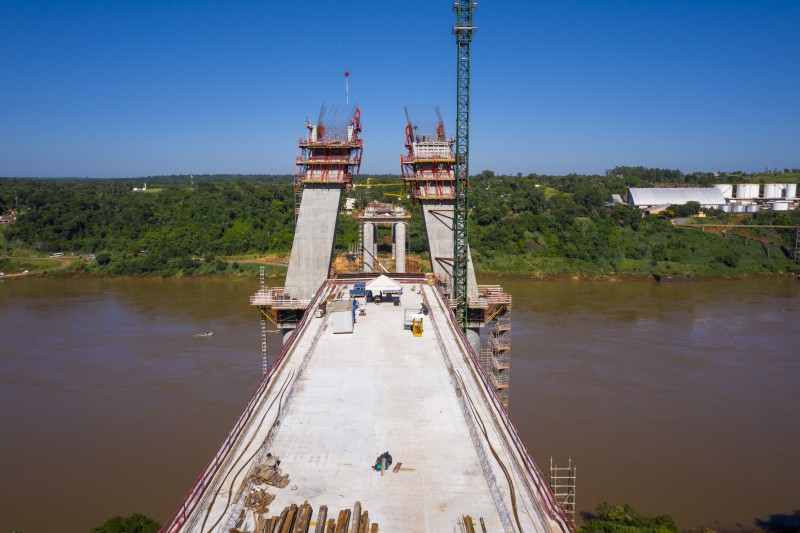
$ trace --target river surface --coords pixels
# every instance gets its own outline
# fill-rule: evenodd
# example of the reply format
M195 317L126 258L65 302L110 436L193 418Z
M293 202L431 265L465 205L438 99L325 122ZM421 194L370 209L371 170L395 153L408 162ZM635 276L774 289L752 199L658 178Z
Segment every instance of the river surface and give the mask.
M800 501L800 282L788 278L750 281L723 281L662 285L649 282L503 281L514 297L510 413L536 461L547 472L551 455L559 465L571 458L577 466L577 508L590 513L598 500L625 501L644 514L671 513L682 527L754 528L754 520L795 513ZM0 282L0 530L86 532L113 516L140 512L163 522L172 514L235 420L261 377L259 314L247 305L247 297L257 289L257 280L169 280L21 279ZM279 349L278 335L271 335L270 353Z

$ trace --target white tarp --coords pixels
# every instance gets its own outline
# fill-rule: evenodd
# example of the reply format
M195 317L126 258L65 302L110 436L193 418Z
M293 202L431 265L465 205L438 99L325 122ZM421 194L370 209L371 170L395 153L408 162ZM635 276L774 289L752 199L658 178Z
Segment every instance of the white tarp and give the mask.
M373 295L382 294L390 294L394 293L397 294L402 293L402 289L401 285L385 275L380 275L380 276L366 284L366 290L371 291Z

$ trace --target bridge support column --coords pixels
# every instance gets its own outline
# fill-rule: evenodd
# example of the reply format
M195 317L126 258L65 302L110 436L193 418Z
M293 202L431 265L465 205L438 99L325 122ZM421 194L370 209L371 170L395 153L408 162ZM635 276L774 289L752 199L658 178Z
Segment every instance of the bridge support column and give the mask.
M374 265L376 249L376 224L369 222L363 222L363 246L361 251L363 260L363 272L374 272Z
M339 184L329 185L308 184L304 188L285 285L285 293L292 298L300 300L309 299L329 276L331 259L333 251L335 232L338 219L338 211L342 189Z
M422 203L425 224L431 261L431 266L435 274L452 278L453 270L454 240L454 201L443 201L438 203L428 202ZM467 267L468 293L469 298L478 298L477 283L470 253L468 247L468 263Z
M394 243L395 253L393 254L395 257L395 272L400 273L406 273L406 227L405 223L396 223L394 226Z

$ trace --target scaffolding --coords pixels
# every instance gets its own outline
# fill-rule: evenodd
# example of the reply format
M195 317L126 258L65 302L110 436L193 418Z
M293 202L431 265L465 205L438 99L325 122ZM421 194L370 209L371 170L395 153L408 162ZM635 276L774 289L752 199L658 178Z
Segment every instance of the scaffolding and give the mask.
M510 342L512 298L510 294L504 292L501 286L479 286L479 300L470 300L470 316L473 309L483 307L483 321L486 327L486 345L481 347L481 363L503 405L507 410L509 402L511 340Z
M414 199L420 201L428 201L455 200L455 157L453 149L455 143L454 139L446 137L445 131L441 115L437 106L436 111L438 121L434 131L420 131L420 125L412 123L407 107L405 111L407 120L405 146L408 153L400 155L401 169L404 183Z
M296 159L295 192L299 193L306 184L339 184L343 189L352 186L353 176L359 173L363 148L363 140L360 136L361 128L360 117L361 113L358 107L336 108L333 113L327 113L327 108L323 105L318 121L314 123L306 121L307 135L298 140L299 153Z
M262 316L260 321L261 331L261 346L262 368L262 375L266 375L268 368L267 339L267 319L266 315L262 310ZM265 267L261 266L259 270L260 286L260 291L264 291L266 287L265 282Z
M558 467L553 461L552 456L550 459L550 486L557 501L561 506L567 516L574 522L575 509L576 469L569 457L568 467Z

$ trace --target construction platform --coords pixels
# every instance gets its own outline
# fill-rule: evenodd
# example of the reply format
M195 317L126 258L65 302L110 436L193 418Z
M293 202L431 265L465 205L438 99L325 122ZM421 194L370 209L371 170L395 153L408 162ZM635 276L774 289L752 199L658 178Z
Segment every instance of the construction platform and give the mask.
M349 509L357 501L382 532L429 532L464 531L467 516L486 531L574 531L522 442L438 287L405 277L394 279L402 285L403 293L379 304L359 302L352 333L336 334L332 300L347 299L351 280L329 280L321 287L233 429L164 532L257 531L273 515L293 504L301 506L307 501L311 508ZM280 458L281 473L287 477L282 488L261 483L268 452ZM405 317L423 307L428 307L420 337L404 327ZM388 451L393 456L393 467L382 472L372 469L378 455ZM247 505L263 490L274 496L266 510Z

